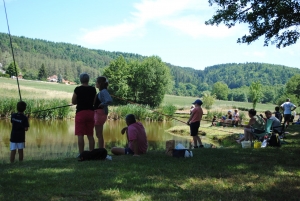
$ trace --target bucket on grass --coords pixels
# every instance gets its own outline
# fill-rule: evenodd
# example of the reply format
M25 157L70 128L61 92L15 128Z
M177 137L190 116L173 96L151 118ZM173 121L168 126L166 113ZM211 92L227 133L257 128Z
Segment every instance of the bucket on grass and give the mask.
M242 141L241 144L242 144L242 148L251 148L251 141Z
M254 143L254 147L255 149L260 148L261 148L262 143L259 141L255 141Z

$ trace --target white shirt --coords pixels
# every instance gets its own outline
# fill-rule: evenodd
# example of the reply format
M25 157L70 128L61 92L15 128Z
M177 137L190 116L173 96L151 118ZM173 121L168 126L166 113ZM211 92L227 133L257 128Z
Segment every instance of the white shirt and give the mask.
M284 103L280 106L284 108L284 114L291 114L291 111L292 107L296 107L293 103L289 102L286 102Z

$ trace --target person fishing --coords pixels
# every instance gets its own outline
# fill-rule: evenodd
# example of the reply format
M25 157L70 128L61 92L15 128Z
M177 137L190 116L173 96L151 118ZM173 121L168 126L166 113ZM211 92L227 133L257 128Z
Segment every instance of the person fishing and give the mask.
M110 151L115 155L126 155L139 156L146 153L148 148L148 143L145 129L142 123L136 121L135 116L132 114L128 114L125 119L126 121L127 127L124 127L121 131L122 136L126 133L128 141L128 146L127 148L113 147Z
M89 150L91 151L93 150L95 145L95 141L93 136L94 124L94 108L93 104L96 97L96 88L88 85L89 81L89 76L87 73L83 73L79 75L80 79L81 85L75 88L74 91L72 98L72 104L77 105L76 107L75 126L75 134L78 138L78 142L79 154L81 154L84 150L84 135L87 135L87 137L89 141Z
M103 135L103 126L107 119L108 111L108 105L112 103L112 99L110 95L107 90L108 85L108 81L106 77L102 76L101 76L96 79L96 86L99 90L99 92L95 98L94 105L95 112L94 113L94 123L96 135L98 139L98 144L99 148L105 148L105 143Z

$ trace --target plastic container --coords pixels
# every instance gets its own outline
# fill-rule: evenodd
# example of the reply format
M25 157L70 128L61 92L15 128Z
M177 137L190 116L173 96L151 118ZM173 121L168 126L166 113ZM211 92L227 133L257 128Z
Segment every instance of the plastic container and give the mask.
M262 144L260 141L255 141L254 143L254 147L255 149L260 148L261 148Z
M251 148L251 141L242 141L241 144L242 144L242 148Z

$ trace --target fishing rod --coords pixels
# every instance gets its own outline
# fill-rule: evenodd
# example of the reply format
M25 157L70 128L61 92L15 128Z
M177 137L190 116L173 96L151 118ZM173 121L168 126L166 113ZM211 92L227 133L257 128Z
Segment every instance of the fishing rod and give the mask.
M43 112L56 109L67 107L74 106L73 104L69 104L67 105L59 106L47 109L41 110L36 111L28 113L26 114L32 114L36 113Z
M6 20L8 29L8 32L10 40L10 44L12 52L13 59L15 71L16 80L17 80L18 89L20 100L21 102L22 100L20 88L18 77L19 76L17 71L15 59L13 47L12 42L10 30L8 21L8 17L6 9L5 0L3 0L4 7L6 16Z

